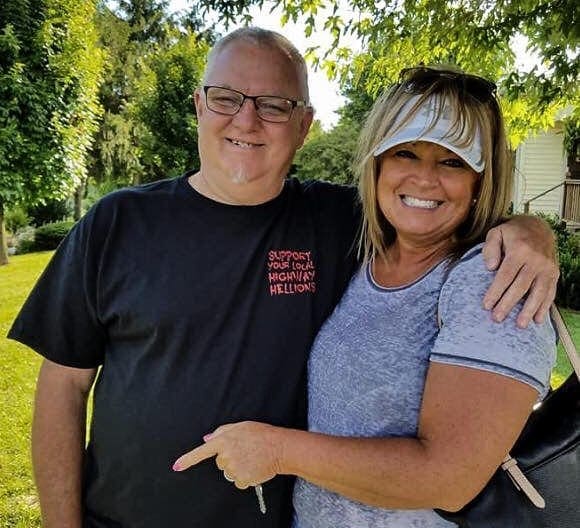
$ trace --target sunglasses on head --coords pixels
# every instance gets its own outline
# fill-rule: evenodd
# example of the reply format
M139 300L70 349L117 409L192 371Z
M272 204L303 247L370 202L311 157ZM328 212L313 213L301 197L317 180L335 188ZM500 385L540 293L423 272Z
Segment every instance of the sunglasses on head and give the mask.
M466 93L483 103L487 103L494 98L497 89L496 84L482 77L451 70L438 69L421 66L417 67L402 69L399 78L399 83L408 91L412 93L423 93L429 89L438 85L443 85L447 83L454 83Z

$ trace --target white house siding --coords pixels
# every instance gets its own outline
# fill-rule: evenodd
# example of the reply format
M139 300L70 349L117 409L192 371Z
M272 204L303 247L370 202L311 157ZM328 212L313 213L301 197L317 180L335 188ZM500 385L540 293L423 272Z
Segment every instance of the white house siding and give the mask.
M514 206L516 211L523 212L525 202L561 182L565 178L566 164L563 143L563 135L561 127L557 127L531 137L521 144L516 151L515 172ZM530 205L530 212L538 211L550 213L560 214L563 188L561 187L533 201Z

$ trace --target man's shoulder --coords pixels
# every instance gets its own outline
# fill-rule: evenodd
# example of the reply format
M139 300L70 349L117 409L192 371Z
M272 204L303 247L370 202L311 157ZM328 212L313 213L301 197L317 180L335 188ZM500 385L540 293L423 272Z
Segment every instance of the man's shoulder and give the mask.
M98 200L90 209L85 216L87 220L92 219L96 221L107 221L111 220L115 217L117 212L122 211L125 216L133 210L147 210L149 209L160 210L168 209L161 206L165 200L172 200L180 187L180 179L183 177L177 177L119 189L111 192Z
M287 183L292 192L300 194L307 198L317 209L321 213L335 210L344 211L348 211L352 214L358 214L358 197L356 188L349 186L318 180L310 180L302 182L295 178L291 178Z
M355 187L330 182L321 180L308 180L302 182L293 177L290 181L296 185L300 186L303 192L321 195L323 196L327 195L332 196L343 196L350 199L355 199L357 196L357 192Z
M133 186L121 188L110 193L101 198L98 203L107 206L126 201L153 198L165 195L173 194L179 186L182 176L175 178L170 178Z

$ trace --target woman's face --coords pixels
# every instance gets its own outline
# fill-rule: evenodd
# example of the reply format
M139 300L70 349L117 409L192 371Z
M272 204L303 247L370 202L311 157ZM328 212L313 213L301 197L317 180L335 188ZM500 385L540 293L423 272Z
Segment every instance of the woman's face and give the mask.
M379 175L377 187L378 205L384 216L397 232L397 241L406 243L416 247L428 247L451 241L455 232L468 215L480 176L453 152L437 144L421 141L417 142L400 144L386 151L380 158Z

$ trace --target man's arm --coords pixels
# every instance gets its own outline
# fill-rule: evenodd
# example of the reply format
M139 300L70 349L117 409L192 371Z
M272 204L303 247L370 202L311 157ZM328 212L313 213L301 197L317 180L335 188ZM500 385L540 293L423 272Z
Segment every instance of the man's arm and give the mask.
M81 369L62 366L45 359L38 376L32 432L32 454L35 478L39 496L44 528L82 528L81 490L82 486L82 463L85 445L87 397L96 375L96 369Z
M544 320L554 299L559 273L554 235L548 224L538 217L519 215L511 218L505 223L489 231L483 253L488 269L498 270L494 281L484 298L484 307L489 310L493 309L494 320L502 321L519 301L527 295L524 305L517 319L518 326L525 328L532 319L539 323Z

